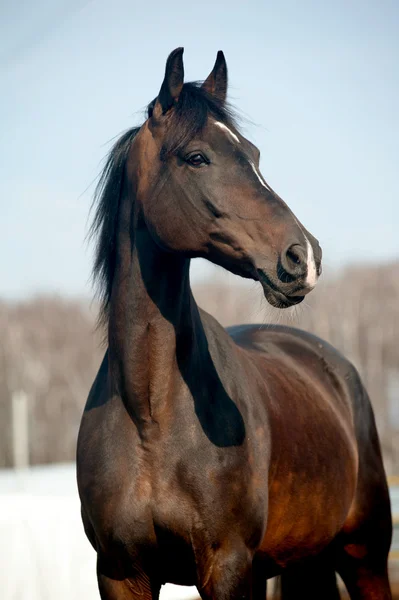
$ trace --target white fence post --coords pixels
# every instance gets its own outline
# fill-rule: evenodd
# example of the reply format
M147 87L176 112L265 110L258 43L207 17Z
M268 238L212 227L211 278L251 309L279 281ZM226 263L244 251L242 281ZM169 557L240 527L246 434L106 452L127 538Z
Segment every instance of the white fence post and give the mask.
M29 441L28 418L28 401L26 393L22 391L12 393L12 435L13 457L13 465L15 469L27 468L29 465Z

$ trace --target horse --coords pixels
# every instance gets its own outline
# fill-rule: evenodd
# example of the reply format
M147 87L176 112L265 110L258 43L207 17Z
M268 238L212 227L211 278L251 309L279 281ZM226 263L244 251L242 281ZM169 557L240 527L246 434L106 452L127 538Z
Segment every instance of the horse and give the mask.
M339 598L335 573L343 578L352 600L392 598L386 567L392 530L389 496L372 406L355 367L328 343L302 330L281 326L236 326L227 330L197 306L190 287L190 260L199 256L240 276L260 282L267 302L282 309L299 304L315 286L320 275L322 254L319 244L265 180L259 170L259 150L243 136L227 100L227 65L220 50L211 73L202 83L184 83L183 47L170 53L158 96L148 106L145 123L124 133L111 150L96 191L92 232L97 241L94 268L101 300L100 321L107 330L107 349L83 411L77 446L77 476L84 530L97 554L97 584L102 600L157 600L162 584L196 585L202 600L264 600L269 578L280 575L284 600L306 594L311 598Z

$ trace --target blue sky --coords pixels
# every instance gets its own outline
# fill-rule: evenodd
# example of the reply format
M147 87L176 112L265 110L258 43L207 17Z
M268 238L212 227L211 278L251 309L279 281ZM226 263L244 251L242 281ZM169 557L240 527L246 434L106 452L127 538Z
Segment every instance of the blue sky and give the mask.
M196 2L138 2L134 0L35 0L16 3L2 3L0 10L0 89L1 93L0 200L0 297L21 297L42 291L90 296L91 248L85 242L93 183L112 139L128 127L141 122L144 108L160 88L167 54L177 46L184 46L186 80L204 79L212 67L218 49L225 51L230 75L229 98L252 123L243 132L261 148L261 169L267 181L287 202L307 228L320 240L324 250L325 272L350 262L387 260L399 257L399 241L396 229L399 223L398 180L399 150L399 4L394 0L320 2L316 1L244 2L219 0ZM211 273L202 261L194 261L194 279Z

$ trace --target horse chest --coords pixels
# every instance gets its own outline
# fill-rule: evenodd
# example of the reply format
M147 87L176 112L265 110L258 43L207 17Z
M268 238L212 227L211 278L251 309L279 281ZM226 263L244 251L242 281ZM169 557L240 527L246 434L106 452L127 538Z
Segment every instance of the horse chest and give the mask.
M251 466L247 448L216 448L207 444L191 447L187 444L178 460L168 455L167 450L163 454L163 460L153 472L153 482L151 503L154 522L156 526L191 544L194 538L201 539L203 544L211 546L222 543L224 538L234 535L246 537L251 544L260 539L264 530L267 510L267 476L260 482L259 477L255 477Z

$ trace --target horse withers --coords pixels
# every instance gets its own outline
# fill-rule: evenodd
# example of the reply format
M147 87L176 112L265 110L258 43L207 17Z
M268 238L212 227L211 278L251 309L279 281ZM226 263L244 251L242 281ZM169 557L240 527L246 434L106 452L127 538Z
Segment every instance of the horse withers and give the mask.
M203 600L265 599L267 579L281 573L282 597L338 598L335 573L341 574L352 599L390 599L386 559L392 534L389 496L372 408L355 368L330 345L308 333L291 328L248 326L223 329L216 320L198 308L191 292L189 274L190 260L199 256L262 285L268 303L283 308L299 303L315 286L321 271L321 250L318 243L263 178L259 170L259 150L242 136L226 103L227 69L223 53L219 52L213 70L202 85L183 82L182 48L170 54L160 92L149 106L145 124L124 134L112 149L99 184L93 232L98 237L94 273L99 282L102 302L101 321L107 328L107 350L87 400L78 438L77 471L84 529L97 554L98 584L102 600L157 599L162 583L196 585Z

